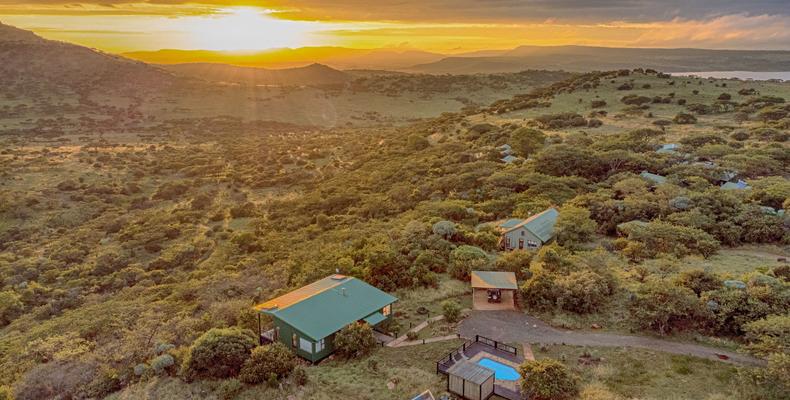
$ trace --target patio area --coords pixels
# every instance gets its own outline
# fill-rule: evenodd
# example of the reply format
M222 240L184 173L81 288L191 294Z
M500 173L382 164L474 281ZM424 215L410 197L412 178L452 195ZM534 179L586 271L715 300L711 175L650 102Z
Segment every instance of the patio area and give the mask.
M501 343L488 338L477 335L472 341L465 342L462 346L452 352L437 362L436 372L446 375L450 369L456 364L466 361L474 363L478 363L481 359L486 358L511 367L517 369L524 361L523 355L519 354L518 349L512 346ZM511 400L521 400L521 396L519 386L520 380L513 381L494 379L494 394L501 397Z

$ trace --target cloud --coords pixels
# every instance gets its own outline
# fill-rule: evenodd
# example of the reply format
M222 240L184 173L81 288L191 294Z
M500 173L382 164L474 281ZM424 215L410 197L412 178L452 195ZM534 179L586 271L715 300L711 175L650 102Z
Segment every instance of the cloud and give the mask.
M42 8L84 3L91 12L110 11L110 7L132 13L140 11L149 12L158 8L164 12L179 7L198 9L207 12L214 9L231 6L253 6L278 10L281 17L291 19L367 21L437 22L441 21L536 22L548 19L595 22L619 20L633 22L642 22L678 18L701 19L715 16L746 13L752 15L788 15L787 0L669 0L656 1L640 0L378 0L374 1L366 0L0 0L0 7L5 9Z

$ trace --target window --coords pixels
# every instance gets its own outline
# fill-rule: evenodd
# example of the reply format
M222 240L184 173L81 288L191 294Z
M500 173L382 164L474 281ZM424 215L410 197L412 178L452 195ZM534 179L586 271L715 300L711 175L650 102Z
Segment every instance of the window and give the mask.
M297 346L298 348L298 341L299 339L296 333L293 333L292 336L292 347L296 348Z
M310 353L313 353L313 343L303 338L300 338L299 344L299 348L303 351Z
M315 352L318 353L324 350L325 346L325 339L320 339L316 344Z
M381 311L384 316L389 316L391 313L391 305L386 305Z
M525 231L523 230L520 231L521 236L525 236Z
M532 248L536 248L540 245L539 244L538 242L529 240L527 243L528 247Z

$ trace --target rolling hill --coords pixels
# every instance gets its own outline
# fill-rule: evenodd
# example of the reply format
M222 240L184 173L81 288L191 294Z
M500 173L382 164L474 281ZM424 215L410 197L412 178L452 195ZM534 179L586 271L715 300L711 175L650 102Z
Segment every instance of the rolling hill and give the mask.
M241 67L223 64L203 63L188 63L185 64L162 65L162 68L177 74L215 82L229 82L256 85L294 86L307 85L331 85L344 84L353 78L346 73L321 64L313 64L303 67L277 70L251 67Z
M33 87L67 87L78 91L100 86L104 89L128 87L158 87L163 84L168 84L172 78L171 74L161 69L133 60L72 44L44 39L30 32L0 23L0 85L18 85L20 90Z

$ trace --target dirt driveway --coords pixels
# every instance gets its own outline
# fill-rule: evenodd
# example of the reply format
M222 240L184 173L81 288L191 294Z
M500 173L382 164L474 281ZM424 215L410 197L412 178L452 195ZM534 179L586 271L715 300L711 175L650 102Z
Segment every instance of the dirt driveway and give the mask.
M764 365L764 361L750 356L712 347L689 343L684 343L648 337L623 335L607 333L600 333L569 331L553 328L539 319L516 311L472 311L469 317L460 324L458 330L462 337L473 337L477 334L504 342L558 344L585 346L620 347L633 347L698 357L738 364L759 365ZM721 360L716 354L728 355L729 360Z

